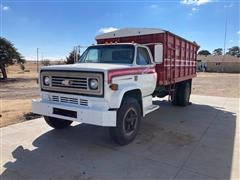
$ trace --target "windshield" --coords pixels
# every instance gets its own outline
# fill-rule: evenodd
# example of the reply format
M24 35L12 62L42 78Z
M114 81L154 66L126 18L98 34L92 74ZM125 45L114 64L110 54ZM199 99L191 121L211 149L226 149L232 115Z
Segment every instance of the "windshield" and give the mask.
M98 46L92 46L87 49L83 54L81 57L79 62L82 63L105 63L124 64L131 64L133 63L134 55L134 46L132 45L102 45Z

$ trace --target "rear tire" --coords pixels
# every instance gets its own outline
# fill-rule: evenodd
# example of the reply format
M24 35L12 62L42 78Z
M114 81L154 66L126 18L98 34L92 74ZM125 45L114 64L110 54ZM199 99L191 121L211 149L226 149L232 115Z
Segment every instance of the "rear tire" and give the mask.
M173 93L172 95L171 93L171 101L172 105L177 106L179 105L179 84L175 84L175 89Z
M117 118L116 127L113 127L109 128L109 132L111 137L114 141L120 145L124 145L128 144L134 140L138 132L140 126L141 116L141 109L139 103L136 99L129 97L124 100L117 112Z
M191 85L189 81L184 81L186 82L181 83L179 87L179 103L178 101L179 106L187 106L189 103L191 91Z
M52 127L56 129L61 129L69 127L71 125L72 121L62 119L46 116L44 116L44 118L47 124Z

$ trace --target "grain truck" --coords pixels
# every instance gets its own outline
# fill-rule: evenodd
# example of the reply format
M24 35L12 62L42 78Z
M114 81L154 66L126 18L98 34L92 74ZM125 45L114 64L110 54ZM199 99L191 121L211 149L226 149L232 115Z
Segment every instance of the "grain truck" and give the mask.
M47 124L56 129L60 129L68 127L73 121L100 126L109 127L109 134L114 141L121 145L125 145L134 140L140 127L141 119L149 113L158 109L158 105L153 104L152 97L160 97L169 96L173 105L182 106L188 106L191 92L192 80L196 75L196 58L199 47L196 42L192 42L163 29L145 28L126 28L96 36L96 40L97 44L88 47L75 64L69 65L59 65L44 67L41 68L39 80L41 91L41 99L32 101L32 111L37 114L43 115Z

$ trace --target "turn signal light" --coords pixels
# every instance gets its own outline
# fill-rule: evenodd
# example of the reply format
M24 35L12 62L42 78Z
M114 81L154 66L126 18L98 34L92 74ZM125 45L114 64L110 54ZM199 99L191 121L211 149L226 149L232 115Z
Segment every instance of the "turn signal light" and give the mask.
M119 90L118 89L118 84L112 84L108 87L111 87L109 88L115 91Z

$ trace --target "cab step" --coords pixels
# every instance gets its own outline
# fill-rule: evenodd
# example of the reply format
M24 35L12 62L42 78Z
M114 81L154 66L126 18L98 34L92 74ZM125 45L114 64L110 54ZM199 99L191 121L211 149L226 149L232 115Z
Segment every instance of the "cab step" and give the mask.
M151 105L149 106L144 109L145 115L152 112L156 110L161 106L158 105Z

